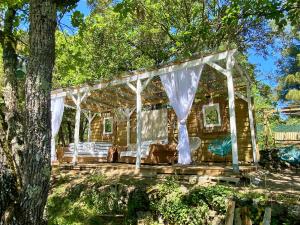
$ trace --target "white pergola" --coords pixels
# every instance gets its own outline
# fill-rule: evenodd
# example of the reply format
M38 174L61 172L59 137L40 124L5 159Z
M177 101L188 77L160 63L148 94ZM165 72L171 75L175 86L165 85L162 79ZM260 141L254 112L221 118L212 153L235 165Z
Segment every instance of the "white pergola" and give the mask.
M236 50L230 50L205 56L200 58L165 66L161 68L150 71L140 72L134 72L129 74L125 77L118 78L109 82L103 82L93 85L87 85L77 88L60 89L52 91L51 98L64 97L72 98L73 104L65 103L65 107L69 107L76 110L74 138L74 151L73 162L76 163L78 154L77 147L79 140L79 129L81 112L83 112L88 119L89 125L88 140L91 136L90 125L95 115L85 106L84 102L91 98L90 102L101 107L116 108L121 108L123 104L111 104L100 100L96 100L90 97L94 91L104 91L109 88L119 87L121 85L126 86L135 96L133 101L132 95L118 91L117 95L128 100L122 111L127 119L127 144L130 140L130 125L129 120L132 113L136 110L137 122L137 136L136 140L137 146L136 168L140 168L141 160L142 123L141 119L143 99L142 94L151 81L164 74L204 64L209 66L225 76L227 81L230 124L230 129L232 144L232 162L234 171L239 171L236 119L235 104L235 96L247 102L250 126L253 157L253 162L257 164L256 145L256 138L253 114L253 107L251 97L251 80L248 74L242 70L241 66L235 61ZM234 86L236 82L243 82L246 87L246 91L237 91ZM233 76L235 70L237 77Z

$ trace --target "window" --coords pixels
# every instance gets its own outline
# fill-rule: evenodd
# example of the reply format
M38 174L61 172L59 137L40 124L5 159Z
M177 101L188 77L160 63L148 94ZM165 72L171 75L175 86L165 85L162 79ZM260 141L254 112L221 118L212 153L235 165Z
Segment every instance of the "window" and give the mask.
M211 103L207 105L203 105L203 111L204 127L208 128L211 127L221 126L220 110L219 103L214 103L216 104Z
M104 122L103 127L104 125L103 133L106 134L112 134L113 132L113 118L111 117L106 117L108 118L104 118Z

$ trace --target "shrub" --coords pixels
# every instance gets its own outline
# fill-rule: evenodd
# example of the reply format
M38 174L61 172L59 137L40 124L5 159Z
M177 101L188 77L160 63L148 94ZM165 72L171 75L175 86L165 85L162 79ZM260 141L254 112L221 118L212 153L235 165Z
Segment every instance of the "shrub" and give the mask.
M200 198L196 195L191 196L184 187L180 186L177 180L171 177L161 184L157 185L157 189L158 194L156 199L152 199L151 203L151 207L152 211L154 211L156 215L161 215L165 221L171 224L186 225L198 225L207 224L209 208L204 198L204 195Z
M203 187L197 188L191 191L189 195L185 197L188 205L189 204L195 206L206 204L208 205L210 209L214 210L220 213L225 213L226 211L226 201L233 193L228 187L220 185L214 185L216 186Z
M101 214L108 214L106 213L115 214L122 213L126 208L126 204L120 201L122 197L122 190L118 190L114 185L110 186L109 184L98 189L97 188L93 188L90 190L85 192L83 196L83 201L90 207L98 213Z

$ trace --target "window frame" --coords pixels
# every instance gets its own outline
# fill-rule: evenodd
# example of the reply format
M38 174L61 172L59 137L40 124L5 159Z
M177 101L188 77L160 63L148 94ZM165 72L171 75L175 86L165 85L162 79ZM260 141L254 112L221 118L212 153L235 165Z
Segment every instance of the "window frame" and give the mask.
M207 128L221 127L222 125L220 109L220 104L218 103L208 103L210 104L203 105L202 108L203 115L204 127ZM207 113L206 115L206 109L210 107L212 107L212 106L216 107L216 108L218 115L218 122L220 123L212 124L207 124L206 117Z
M104 117L103 122L103 133L104 135L108 135L113 134L113 124L114 120L113 122L113 117ZM105 128L106 128L105 124L107 120L111 120L111 131L109 132L107 132Z

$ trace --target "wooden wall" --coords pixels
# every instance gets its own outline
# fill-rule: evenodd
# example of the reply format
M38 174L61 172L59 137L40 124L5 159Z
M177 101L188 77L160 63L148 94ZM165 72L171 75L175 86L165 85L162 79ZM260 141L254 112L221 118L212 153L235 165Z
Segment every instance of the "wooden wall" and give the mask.
M221 96L212 99L214 103L219 103L221 116L221 127L213 128L204 128L203 122L202 105L209 103L205 101L201 101L194 103L187 121L189 136L195 136L200 137L202 143L201 147L198 151L197 161L220 162L231 162L231 153L224 158L220 157L209 152L207 149L210 142L216 139L230 135L229 124L229 120L228 101L227 97ZM236 98L236 115L237 127L238 151L239 161L250 162L252 161L252 152L250 130L249 124L247 103L243 100ZM97 116L92 123L92 141L109 141L116 145L126 145L126 139L127 135L126 128L126 121L114 121L113 135L103 135L103 118ZM179 140L178 139L177 119L175 113L172 109L168 109L168 129L169 143ZM136 115L134 112L131 118L131 143L136 143Z
M282 145L296 145L300 146L300 132L274 132L274 138L275 144L279 146Z
M92 134L91 135L91 141L99 141L110 142L115 143L115 141L117 125L116 123L113 123L113 133L111 134L105 134L103 133L104 125L104 118L107 117L113 117L113 114L109 113L104 113L103 115L99 116L97 115L92 122L91 127Z

